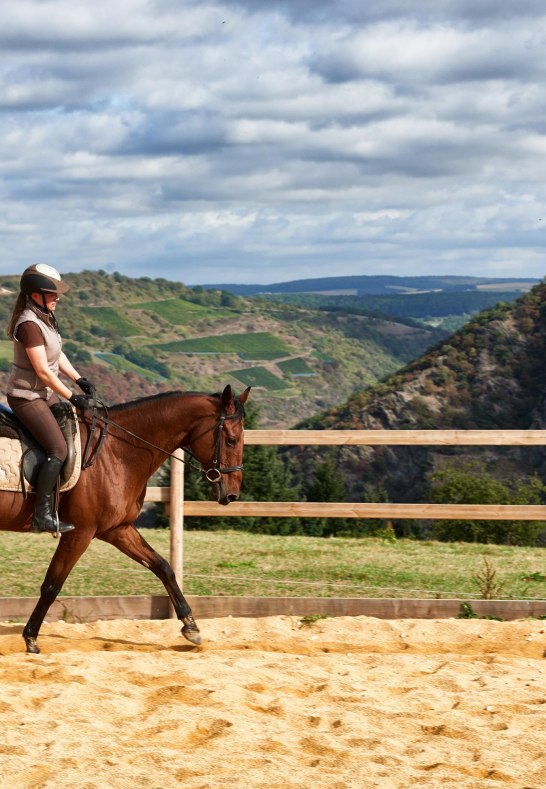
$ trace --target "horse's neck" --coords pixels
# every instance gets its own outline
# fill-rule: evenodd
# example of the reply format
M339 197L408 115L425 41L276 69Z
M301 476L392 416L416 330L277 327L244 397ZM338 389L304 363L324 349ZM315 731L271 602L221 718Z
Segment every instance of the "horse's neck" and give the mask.
M176 448L182 444L195 423L210 411L210 399L207 395L183 393L180 393L165 397L152 398L135 403L119 411L112 411L112 420L124 428L169 453L173 452ZM163 461L165 457L164 453L160 453L159 462Z

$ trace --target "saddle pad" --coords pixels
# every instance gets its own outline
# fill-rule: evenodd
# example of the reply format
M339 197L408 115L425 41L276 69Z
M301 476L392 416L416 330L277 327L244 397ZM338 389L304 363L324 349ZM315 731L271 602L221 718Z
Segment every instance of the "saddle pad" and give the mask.
M17 438L12 438L0 436L0 490L9 491L22 492L20 476L21 472L21 463L23 451L21 441ZM78 481L81 470L81 448L79 424L76 419L76 433L74 436L74 448L75 452L74 467L71 475L67 481L60 486L60 493L65 492L73 488Z

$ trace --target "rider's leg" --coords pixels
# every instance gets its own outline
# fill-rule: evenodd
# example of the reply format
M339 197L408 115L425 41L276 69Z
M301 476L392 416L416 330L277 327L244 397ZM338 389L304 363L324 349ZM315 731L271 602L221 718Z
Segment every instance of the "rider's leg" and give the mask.
M49 407L60 400L55 394L47 401L42 399L28 400L8 397L8 402L16 415L46 452L46 459L39 469L36 486L34 515L31 530L38 532L65 532L75 528L70 524L59 523L56 511L56 489L61 470L67 454L67 448L65 439L55 418Z
M64 461L54 456L48 457L40 467L36 484L34 512L30 531L39 532L63 533L74 529L73 525L63 523L58 520L56 509L56 494L57 484Z

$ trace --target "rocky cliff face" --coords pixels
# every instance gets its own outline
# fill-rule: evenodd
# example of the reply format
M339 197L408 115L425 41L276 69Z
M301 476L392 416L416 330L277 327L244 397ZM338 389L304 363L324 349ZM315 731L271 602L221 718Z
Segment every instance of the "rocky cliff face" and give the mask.
M482 313L446 340L374 388L360 392L343 404L299 425L303 428L358 429L509 429L546 428L546 283L542 282L512 305L499 305ZM546 475L546 450L488 449L445 449L380 447L358 449L345 447L339 454L340 469L349 483L351 499L360 500L365 482L384 486L392 501L417 501L427 486L430 474L445 462L446 456L468 453L487 462L496 457L500 474L529 473L536 471ZM304 468L312 463L312 453L306 451L300 458Z

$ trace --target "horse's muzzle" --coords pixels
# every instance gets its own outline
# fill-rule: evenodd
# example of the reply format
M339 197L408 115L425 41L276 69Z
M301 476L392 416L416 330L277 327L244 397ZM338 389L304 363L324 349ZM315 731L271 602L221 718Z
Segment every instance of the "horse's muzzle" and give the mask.
M220 491L218 496L216 499L219 504L223 505L227 505L232 502L237 501L238 495L234 493L228 493L224 495L220 495Z
M211 485L211 498L221 505L226 505L239 499L239 495L238 492L234 492L227 489L223 481L219 483L215 483Z

